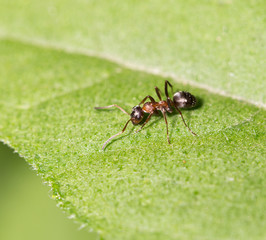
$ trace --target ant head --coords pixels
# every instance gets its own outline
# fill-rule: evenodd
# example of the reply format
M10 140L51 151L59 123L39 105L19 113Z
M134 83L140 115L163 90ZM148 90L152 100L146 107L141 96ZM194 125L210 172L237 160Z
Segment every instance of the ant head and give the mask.
M173 100L175 104L178 108L190 108L195 106L197 102L195 97L191 94L189 92L179 91L180 92L176 92L173 97Z
M140 123L144 116L144 112L140 106L138 105L132 108L132 110L131 115L130 113L132 123L135 125L139 123Z

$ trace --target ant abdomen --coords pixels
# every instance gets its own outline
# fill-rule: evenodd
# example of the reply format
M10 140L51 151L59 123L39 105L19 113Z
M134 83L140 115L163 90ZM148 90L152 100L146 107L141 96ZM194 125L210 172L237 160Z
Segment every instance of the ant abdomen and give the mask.
M196 104L196 99L193 95L188 92L182 91L178 91L180 92L176 92L173 97L173 100L175 104L178 108L190 108L195 106Z

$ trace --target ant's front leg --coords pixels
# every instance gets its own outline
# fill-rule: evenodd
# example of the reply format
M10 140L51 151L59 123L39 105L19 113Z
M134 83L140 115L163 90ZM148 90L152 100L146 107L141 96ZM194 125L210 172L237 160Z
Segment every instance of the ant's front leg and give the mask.
M136 133L137 133L143 129L143 128L148 122L151 118L151 116L156 112L151 112L143 124L140 129L135 132Z
M139 104L140 105L144 103L147 99L148 97L150 99L153 104L155 102L154 98L149 95L145 97Z

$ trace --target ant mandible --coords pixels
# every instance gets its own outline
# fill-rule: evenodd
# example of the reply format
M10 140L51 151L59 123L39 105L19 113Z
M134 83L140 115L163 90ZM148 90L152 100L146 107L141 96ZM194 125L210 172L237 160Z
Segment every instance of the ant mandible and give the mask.
M160 101L158 102L155 101L154 98L149 95L144 98L140 103L132 108L131 115L119 106L115 104L107 106L101 107L95 107L95 109L104 109L114 107L118 107L121 111L130 116L130 119L126 123L122 131L114 135L107 140L103 146L102 151L110 141L117 136L123 133L127 127L127 126L130 121L135 125L139 124L142 120L144 116L144 113L149 113L148 117L142 125L140 129L136 131L136 133L143 129L143 128L148 122L153 114L157 114L159 110L162 112L166 125L167 137L169 145L170 143L168 131L168 124L166 116L166 112L172 113L173 111L172 106L176 109L181 116L182 120L184 124L193 135L196 135L187 125L179 108L190 108L196 106L196 99L193 95L188 92L182 91L176 92L173 96L173 100L169 97L168 90L168 84L171 88L173 93L173 88L169 81L165 80L165 94L168 100L162 100L159 88L155 87L156 93ZM151 102L145 102L149 98ZM144 105L141 107L142 103Z

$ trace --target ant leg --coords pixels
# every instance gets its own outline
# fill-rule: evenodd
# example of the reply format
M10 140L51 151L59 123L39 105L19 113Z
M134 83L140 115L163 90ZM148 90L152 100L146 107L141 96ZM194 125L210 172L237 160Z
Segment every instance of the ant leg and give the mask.
M155 102L154 98L149 95L145 97L139 104L139 105L143 104L146 100L148 97L151 101L152 102L154 103Z
M143 124L140 129L135 132L136 133L137 133L142 130L145 125L147 124L151 117L154 113L155 112L151 112Z
M129 119L126 123L122 131L114 135L107 140L104 144L102 148L103 151L105 147L108 143L109 142L114 138L119 135L123 133L125 130L127 126L131 119Z
M160 90L156 85L155 90L157 95L160 101L162 101L161 94L160 95Z
M198 135L194 133L187 125L180 110L179 111L179 107L178 109L175 104L172 102L172 103L175 107L176 109L179 113L180 114L184 124L193 135L197 136Z
M168 85L170 86L172 91L172 96L173 94L173 88L169 81L167 80L165 80L165 94L167 98L166 102L167 101L168 108L166 109L168 113L169 112L172 113L173 111L171 107L172 103L171 104L171 100L168 93Z
M111 105L102 107L93 107L96 109L105 109L113 107L116 107L120 109L121 111L130 116L130 114L124 110L124 109L119 106L115 104Z
M165 94L168 99L169 97L167 84L168 85L172 88L171 89L173 95L173 88L172 84L169 84L171 83L167 80L165 80Z
M155 102L154 98L149 95L145 97L139 104L139 105L143 104L146 100L148 97L150 99L152 103L156 103ZM158 114L158 111L156 110L152 113Z
M168 124L166 116L166 113L163 109L162 111L163 115L166 125L167 135L168 143L170 144L169 136L168 131Z

